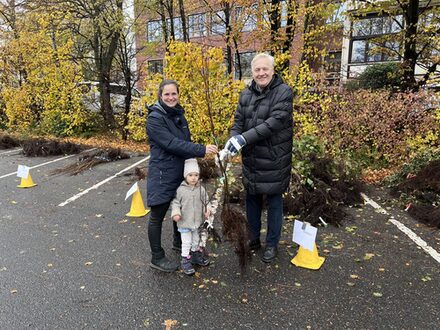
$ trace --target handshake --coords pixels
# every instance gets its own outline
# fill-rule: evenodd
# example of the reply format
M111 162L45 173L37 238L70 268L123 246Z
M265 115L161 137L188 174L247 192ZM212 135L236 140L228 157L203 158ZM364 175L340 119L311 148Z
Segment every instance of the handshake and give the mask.
M224 147L220 152L219 154L219 158L221 162L226 161L224 160L228 161L230 157L234 156L246 145L246 141L244 137L241 135L237 135L232 137L226 142L226 143Z

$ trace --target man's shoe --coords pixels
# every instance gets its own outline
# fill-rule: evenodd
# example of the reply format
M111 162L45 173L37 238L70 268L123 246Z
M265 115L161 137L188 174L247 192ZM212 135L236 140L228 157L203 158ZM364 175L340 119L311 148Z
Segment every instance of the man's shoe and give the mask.
M191 252L191 263L194 265L204 266L208 266L210 262L208 258L205 257L201 251L193 251L195 252Z
M276 257L277 255L277 247L275 246L266 246L265 250L261 258L263 262L268 263L272 262Z
M249 248L250 250L254 250L254 251L259 249L261 248L261 244L260 239L256 239L249 242Z
M157 260L152 260L150 264L150 267L157 269L164 272L172 272L176 271L179 267L179 265L177 262L173 261L170 260L165 257L162 258Z
M191 257L182 257L181 262L181 267L183 271L186 275L192 275L195 273L195 269L193 267Z

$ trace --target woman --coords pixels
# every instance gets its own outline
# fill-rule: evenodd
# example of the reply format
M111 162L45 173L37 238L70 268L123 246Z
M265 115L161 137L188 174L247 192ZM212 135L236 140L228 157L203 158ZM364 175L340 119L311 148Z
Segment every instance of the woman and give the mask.
M147 183L147 204L151 210L150 218L148 226L148 235L151 249L152 257L150 266L165 272L173 272L179 268L179 263L167 259L161 244L162 223L168 209L177 189L183 180L183 172L185 159L204 156L210 153L217 153L217 147L213 145L204 145L192 143L187 121L184 115L184 110L179 103L179 90L177 82L173 80L165 80L159 85L158 96L158 102L148 108L147 133L150 144L150 156ZM180 235L173 220L174 234L173 249L180 249L181 245Z

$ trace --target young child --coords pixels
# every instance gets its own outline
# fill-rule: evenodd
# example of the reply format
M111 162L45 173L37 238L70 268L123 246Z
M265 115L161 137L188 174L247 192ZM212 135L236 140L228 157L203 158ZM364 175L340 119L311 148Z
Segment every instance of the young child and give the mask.
M178 230L181 234L182 241L181 256L181 267L186 275L193 275L195 272L193 265L207 266L209 262L203 252L206 243L207 235L206 229L202 225L205 220L209 218L211 211L211 207L209 203L209 197L205 189L199 182L199 175L200 171L196 158L185 160L184 173L184 180L177 190L176 195L171 204L172 208L171 215L172 219L177 222Z

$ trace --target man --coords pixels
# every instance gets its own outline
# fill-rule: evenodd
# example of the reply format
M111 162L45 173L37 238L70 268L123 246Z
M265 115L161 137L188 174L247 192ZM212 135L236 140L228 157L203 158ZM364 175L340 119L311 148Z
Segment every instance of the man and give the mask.
M268 263L273 261L277 255L277 247L280 239L283 216L283 203L282 194L288 187L291 174L291 157L293 132L292 127L293 93L290 87L284 83L281 77L274 73L274 58L269 55L262 53L256 55L251 63L253 81L250 86L241 93L231 133L231 137L226 144L223 153L234 155L242 149L243 175L243 181L246 191L246 213L251 235L250 248L254 250L261 248L260 236L263 195L266 195L267 205L267 231L265 249L261 259Z

